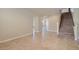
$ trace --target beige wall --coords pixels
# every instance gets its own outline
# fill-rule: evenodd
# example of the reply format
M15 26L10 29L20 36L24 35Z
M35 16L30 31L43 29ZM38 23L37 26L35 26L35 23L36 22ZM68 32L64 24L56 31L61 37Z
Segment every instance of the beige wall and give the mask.
M40 16L47 16L57 14L61 12L61 8L28 8L28 10L33 11L31 12L35 13Z
M57 32L57 22L59 23L58 25L60 25L60 19L61 14L55 14L51 16L47 16L48 18L48 31ZM35 22L37 22L36 27L38 30L38 31L42 31L42 27L43 25L42 24L43 16L39 16L39 19Z
M30 12L29 9L14 9L10 8L12 9L0 9L0 41L3 40L9 39L10 38L17 37L21 35L26 35L24 34L32 33L32 31L33 27L32 29L33 23L33 17L36 17L33 11L33 14L31 10ZM58 21L59 23L60 18L59 20L60 16L59 12L57 13L52 13L52 17L51 15L48 19L49 25L49 30L56 32L57 28L57 25L56 27L57 23ZM39 20L35 20L36 24L36 31L41 31L42 29L42 18L41 17L43 16L37 16L40 14L36 14L38 19Z
M4 40L15 37L29 33L33 32L32 31L32 21L33 17L32 19L33 15L34 14L32 14L26 9L0 9L0 41L3 40Z
M48 17L49 27L49 31L53 31L56 32L57 30L57 22L61 21L60 20L60 16L61 12L60 13L60 8L56 9L58 8L32 8L27 10L33 11L32 12L37 14L37 16L35 16L39 19L35 20L35 25L36 23L35 28L35 30L38 31L42 31L42 21L44 16L47 16ZM51 17L51 15L52 15L52 16Z
M60 15L62 14L55 14L51 16L48 18L48 30L53 32L57 32L57 22L60 23Z
M0 39L2 39L2 20L0 20Z

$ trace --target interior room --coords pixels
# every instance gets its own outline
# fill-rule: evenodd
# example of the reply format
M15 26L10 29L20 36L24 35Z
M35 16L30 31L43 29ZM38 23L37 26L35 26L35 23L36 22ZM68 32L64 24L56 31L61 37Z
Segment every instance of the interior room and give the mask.
M0 50L78 50L79 48L79 9L77 8L0 8Z

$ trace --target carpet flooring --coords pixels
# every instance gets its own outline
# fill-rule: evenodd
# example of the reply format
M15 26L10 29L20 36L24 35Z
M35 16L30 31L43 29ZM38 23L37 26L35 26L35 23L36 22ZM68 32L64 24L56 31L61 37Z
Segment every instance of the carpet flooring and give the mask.
M62 18L60 30L60 34L62 35L66 34L64 35L70 35L74 36L73 26L73 22L72 15L69 13L63 13L62 16Z

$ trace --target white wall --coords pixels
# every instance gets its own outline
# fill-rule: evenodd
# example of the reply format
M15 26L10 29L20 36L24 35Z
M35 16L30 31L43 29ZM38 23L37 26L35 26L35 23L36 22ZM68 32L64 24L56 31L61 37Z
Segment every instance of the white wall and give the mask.
M34 15L31 13L26 9L2 9L1 7L0 12L0 41L4 40L15 37L22 35L24 35L32 32L32 28L33 18Z

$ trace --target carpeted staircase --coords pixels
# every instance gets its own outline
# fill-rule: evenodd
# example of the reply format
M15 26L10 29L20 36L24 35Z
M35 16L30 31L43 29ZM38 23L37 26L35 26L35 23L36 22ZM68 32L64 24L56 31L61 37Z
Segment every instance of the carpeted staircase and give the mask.
M63 13L61 17L62 17L61 20L60 33L60 35L63 35L66 36L64 35L69 36L73 36L74 35L73 26L73 21L71 13Z

